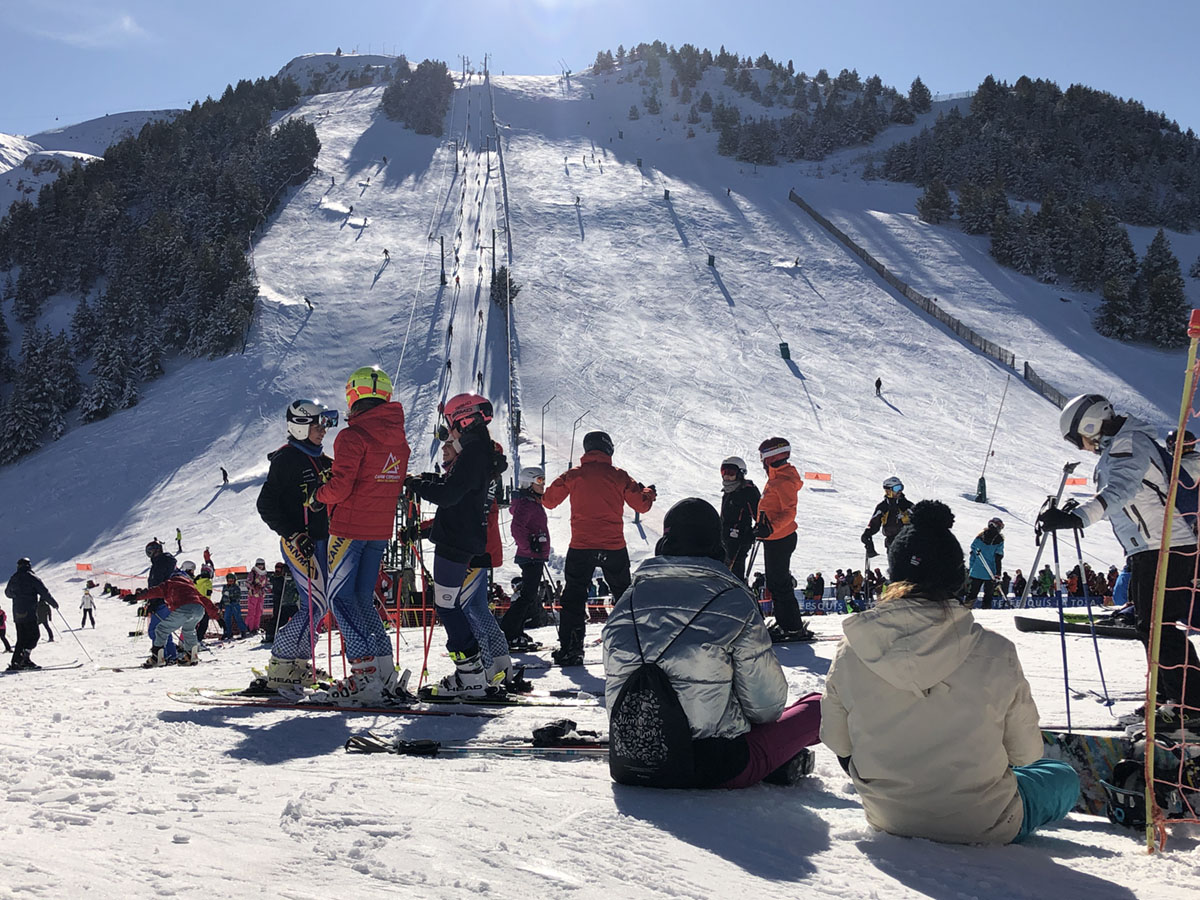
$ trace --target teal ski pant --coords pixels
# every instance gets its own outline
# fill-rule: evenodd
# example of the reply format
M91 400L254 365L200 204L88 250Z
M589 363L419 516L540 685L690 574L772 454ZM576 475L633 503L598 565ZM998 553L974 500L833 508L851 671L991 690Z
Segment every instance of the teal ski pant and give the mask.
M1074 806L1080 791L1079 777L1069 764L1058 760L1042 759L1028 765L1013 768L1024 810L1024 822L1013 843L1021 842L1039 828L1065 817Z

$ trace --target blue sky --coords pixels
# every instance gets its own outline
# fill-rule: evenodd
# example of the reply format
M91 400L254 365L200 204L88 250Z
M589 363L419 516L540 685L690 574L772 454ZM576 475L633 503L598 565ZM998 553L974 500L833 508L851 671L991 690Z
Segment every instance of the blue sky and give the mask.
M490 51L496 71L539 75L558 71L560 59L576 70L591 63L597 50L659 39L674 45L686 43L787 60L811 74L823 67L834 73L846 66L904 89L918 73L934 93L971 89L989 72L1010 82L1023 74L1052 79L1064 86L1077 82L1135 99L1200 132L1200 102L1195 91L1200 2L1159 0L1014 0L986 3L939 0L903 4L881 0L839 0L833 3L678 0L493 0L486 2L359 0L351 3L263 0L189 2L133 0L0 0L0 132L27 134L123 110L179 107L207 95L218 95L227 83L276 73L293 56L318 51L403 52L415 61L429 56L456 65L461 53L477 60Z

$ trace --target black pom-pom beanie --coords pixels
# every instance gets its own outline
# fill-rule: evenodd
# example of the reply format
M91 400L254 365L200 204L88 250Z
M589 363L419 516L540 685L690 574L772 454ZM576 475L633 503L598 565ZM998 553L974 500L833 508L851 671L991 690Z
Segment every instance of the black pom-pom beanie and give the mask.
M893 582L902 581L912 583L931 599L944 599L959 595L967 578L962 547L951 531L955 518L949 507L938 500L922 500L913 507L909 524L899 532L888 550L890 578Z

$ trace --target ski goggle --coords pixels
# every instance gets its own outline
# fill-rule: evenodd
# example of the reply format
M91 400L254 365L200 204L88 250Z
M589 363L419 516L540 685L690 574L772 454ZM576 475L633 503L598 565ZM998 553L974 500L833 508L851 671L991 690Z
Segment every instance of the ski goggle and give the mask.
M900 493L905 489L902 483L896 483L891 485L885 486L885 492L889 494Z
M993 527L998 531L1002 531L1004 526L1002 520L994 518L989 520L988 524Z
M337 427L339 420L339 414L337 410L327 409L315 414L302 416L296 416L292 417L291 421L297 424L317 425L319 427L326 429Z
M741 474L741 469L734 465L723 465L720 470L721 474L724 476L737 476Z

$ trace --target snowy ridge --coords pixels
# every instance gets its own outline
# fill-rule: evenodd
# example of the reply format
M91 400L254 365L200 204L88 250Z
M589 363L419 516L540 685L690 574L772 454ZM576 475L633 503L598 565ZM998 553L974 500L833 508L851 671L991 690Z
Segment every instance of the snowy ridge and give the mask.
M390 68L398 58L390 55L313 53L299 56L285 64L277 75L281 78L290 77L296 80L303 94L308 95L341 91L347 89L351 80L369 76L384 86L390 78Z
M952 505L964 547L992 514L1007 521L1006 569L1029 571L1032 517L1071 454L1056 433L1057 410L1013 380L987 470L990 505L971 503L1006 374L913 311L791 202L790 186L920 289L938 297L978 331L1030 328L1046 361L1062 355L1080 382L1105 374L1116 398L1166 426L1182 357L1134 348L1120 359L1077 318L1046 321L1046 288L1007 274L955 233L914 222L910 187L861 182L850 171L861 149L826 162L757 170L714 154L715 135L673 121L678 104L662 97L664 116L626 120L641 88L599 78L493 77L510 201L523 431L509 472L540 459L540 407L556 394L545 418L549 477L580 455L582 432L603 427L616 440L616 464L659 489L659 504L625 533L635 563L650 553L669 505L691 494L719 501L718 461L735 452L755 464L757 443L775 433L790 439L797 468L834 476L801 491L795 575L863 564L859 536L887 474L900 474L912 498L939 497ZM720 896L1174 898L1192 896L1194 832L1180 828L1166 857L1145 857L1133 835L1076 815L1020 847L947 847L874 833L833 755L818 747L816 776L798 788L714 793L636 791L612 786L603 764L513 760L416 760L343 755L345 737L363 729L450 740L521 738L552 715L515 709L492 721L427 721L169 705L167 690L241 685L269 653L250 641L207 652L200 668L110 672L93 667L10 678L0 710L0 798L7 799L0 887L55 896L254 896L268 883L281 895L460 898L464 895L689 898ZM213 361L175 360L135 407L67 435L0 473L0 545L31 557L73 626L82 582L74 563L136 575L146 571L145 542L183 529L184 559L210 548L218 566L277 557L277 542L254 511L269 452L283 443L283 407L305 395L341 408L345 375L368 362L395 373L417 472L433 461L438 400L479 385L499 406L493 436L508 436L504 320L486 296L500 189L478 128L494 111L479 77L458 84L444 139L417 136L377 114L382 85L308 97L292 112L314 122L322 143L317 174L286 197L254 251L263 296L245 353ZM1054 636L1017 634L1006 611L980 617L1016 642L1045 724L1065 724L1063 679ZM75 634L100 665L136 666L147 648L128 605L100 598L96 629ZM820 688L835 642L779 648L792 694ZM1109 689L1128 697L1142 687L1142 650L1132 642L1101 642ZM1100 689L1089 639L1067 639L1074 689ZM602 690L602 674L596 668L540 672L537 687ZM1072 700L1074 724L1100 726L1137 704ZM1085 558L1106 568L1120 552L1104 526L1087 531ZM84 656L69 633L33 653L47 664ZM567 505L550 512L555 568L569 541ZM421 671L422 635L410 629L400 637L400 665ZM435 678L449 669L436 635L428 667ZM601 710L578 710L580 727L603 727ZM445 236L448 286L439 286L439 236ZM838 617L814 617L819 634L837 634Z

